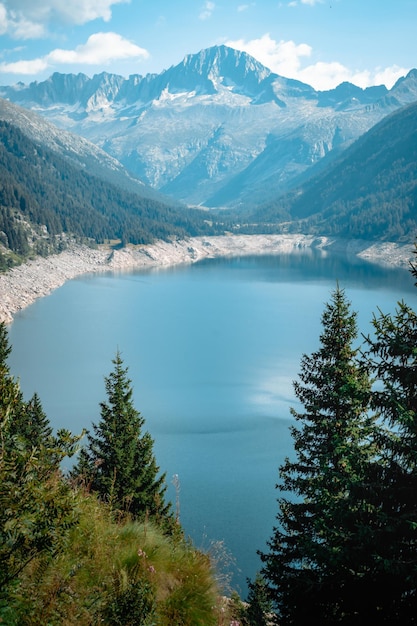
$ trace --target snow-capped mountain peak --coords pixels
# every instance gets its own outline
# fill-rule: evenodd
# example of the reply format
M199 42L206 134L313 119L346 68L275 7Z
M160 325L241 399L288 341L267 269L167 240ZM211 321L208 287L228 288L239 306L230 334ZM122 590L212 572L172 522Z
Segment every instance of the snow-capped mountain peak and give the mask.
M44 115L60 127L83 136L117 159L137 177L168 194L188 203L221 206L252 202L268 188L272 192L287 190L293 181L325 156L330 157L335 147L339 150L353 141L389 113L417 98L417 70L413 70L389 91L383 86L363 89L345 82L335 89L321 92L302 82L277 75L246 53L221 45L188 55L179 63L158 74L122 76L104 73L89 78L83 74L54 74L45 82L0 88L0 95Z

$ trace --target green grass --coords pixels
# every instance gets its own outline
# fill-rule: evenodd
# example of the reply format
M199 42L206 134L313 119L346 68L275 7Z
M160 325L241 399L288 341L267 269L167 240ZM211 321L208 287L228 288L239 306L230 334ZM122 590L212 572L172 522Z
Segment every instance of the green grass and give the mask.
M92 496L78 493L78 505L79 524L72 529L64 552L48 562L39 558L28 566L11 592L7 624L19 626L84 626L98 624L119 625L198 626L214 626L220 622L219 591L212 561L208 555L198 550L187 540L168 537L152 522L140 523L128 521L120 524L114 522L108 509Z

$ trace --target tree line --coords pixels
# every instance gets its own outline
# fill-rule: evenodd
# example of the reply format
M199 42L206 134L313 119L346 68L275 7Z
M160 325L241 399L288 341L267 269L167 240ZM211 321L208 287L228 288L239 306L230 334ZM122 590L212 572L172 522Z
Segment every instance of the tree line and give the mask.
M316 624L327 625L389 624L394 625L417 623L417 314L404 301L400 301L394 314L379 312L372 318L373 333L363 337L360 347L353 346L358 339L356 313L352 311L343 289L337 286L322 316L322 330L319 350L302 358L299 378L295 383L295 392L304 410L291 410L296 422L291 428L294 445L294 458L287 458L279 470L277 523L265 552L261 553L262 575L257 581L279 626ZM417 267L411 264L411 272L417 280Z
M195 624L216 625L221 611L219 587L210 557L194 548L184 534L178 519L166 497L166 475L160 472L153 451L153 438L144 430L145 420L133 405L131 382L119 351L113 360L114 370L105 378L106 400L100 404L101 418L90 432L74 435L66 430L53 431L36 393L28 402L24 400L18 382L11 375L6 361L11 351L5 324L0 324L0 622L12 626L59 626L105 624L112 626ZM78 451L80 456L69 472L63 473L62 460L74 457ZM85 433L88 442L80 449L80 442Z
M3 254L0 258L0 269L4 269L19 257L25 258L30 252L38 254L45 250L57 253L62 234L99 244L109 240L117 240L121 245L150 243L156 239L166 240L173 237L185 237L223 232L221 227L208 220L206 212L176 206L129 191L94 175L48 149L33 142L18 128L7 122L0 120L0 244L16 256Z

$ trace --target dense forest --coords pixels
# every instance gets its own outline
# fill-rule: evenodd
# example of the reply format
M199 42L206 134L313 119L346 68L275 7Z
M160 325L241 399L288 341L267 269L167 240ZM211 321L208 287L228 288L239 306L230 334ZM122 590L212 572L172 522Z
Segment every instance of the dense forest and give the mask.
M229 232L252 234L291 232L373 240L413 242L417 228L417 104L411 104L388 116L325 166L322 162L311 169L311 177L285 195L258 207L254 212L243 208L238 211L206 211L168 204L127 190L91 174L68 159L31 140L16 126L0 120L0 269L5 269L33 255L62 251L71 237L94 245L109 241L120 245L149 243L156 239L184 238L189 236L222 234Z
M402 300L393 315L378 311L373 317L373 333L360 339L356 316L339 284L323 310L319 349L302 357L299 376L294 385L300 408L291 410L294 458L285 460L279 469L277 524L261 557L262 569L248 585L248 596L245 603L223 583L213 555L196 550L183 534L178 513L166 499L166 477L156 463L151 436L145 430L145 420L133 404L131 382L119 351L114 358L112 371L105 380L106 400L100 403L100 421L89 432L76 435L64 430L54 434L36 393L29 401L23 399L18 383L11 375L6 362L11 350L5 324L0 325L0 621L13 626L42 624L187 625L282 626L384 624L392 626L417 623L417 314ZM62 472L61 460L78 454L70 472ZM411 264L411 272L417 282L417 264Z
M261 206L253 213L245 216L246 232L260 232L267 227L272 232L280 225L288 232L314 233L320 235L393 241L413 241L417 230L417 104L413 103L388 116L357 140L326 167L321 162L318 168L319 172L287 194Z
M2 261L3 268L30 254L45 254L62 249L67 235L97 244L117 240L121 245L149 243L156 239L168 239L172 237L183 237L223 232L207 219L207 212L177 206L171 207L162 203L125 190L102 179L95 177L44 147L34 143L19 128L0 120L0 244L3 248Z

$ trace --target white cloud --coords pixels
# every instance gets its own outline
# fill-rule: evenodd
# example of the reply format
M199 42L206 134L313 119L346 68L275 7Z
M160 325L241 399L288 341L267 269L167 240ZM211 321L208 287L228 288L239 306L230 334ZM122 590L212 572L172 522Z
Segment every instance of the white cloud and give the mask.
M77 64L102 66L116 60L120 60L132 58L140 58L145 59L149 57L148 51L125 39L116 33L97 33L90 36L85 44L76 47L75 50L55 49L43 57L29 61L24 60L13 63L0 63L0 73L11 73L25 75L33 75L59 65Z
M199 16L200 21L201 20L205 20L210 18L215 8L215 3L214 3L210 1L206 1L204 7L201 12Z
M310 6L314 6L318 4L323 4L324 0L293 0L288 3L288 6L293 7L295 7L301 4Z
M363 88L374 85L384 84L390 89L397 79L406 74L408 69L396 66L359 71L351 69L336 61L328 62L317 62L309 65L305 65L305 60L313 57L313 49L306 43L297 44L292 41L274 41L268 33L259 38L249 41L240 40L225 42L231 47L247 52L274 72L282 76L299 80L313 86L316 90L324 90L331 89L343 82L347 81Z
M83 64L96 65L105 64L111 61L130 58L141 58L145 59L149 57L149 52L115 33L110 32L108 33L96 33L90 36L85 44L77 46L74 50L56 49L49 53L46 57L49 63L58 64Z
M0 35L8 34L17 39L23 39L38 38L44 35L45 31L44 27L41 23L36 23L14 10L8 10L7 5L7 0L5 2L0 4Z
M4 63L6 62L0 63L0 73L7 73L23 75L34 75L45 70L48 66L46 59L40 58L40 59L17 61L19 62Z
M7 13L5 6L2 4L0 4L0 35L6 33L7 31L8 24Z
M319 90L325 90L334 88L341 83L346 81L354 84L362 88L384 84L390 89L397 80L408 72L408 69L394 66L383 69L379 69L358 71L352 70L337 62L327 63L320 62L313 65L308 66L298 72L297 78L313 86Z
M24 18L17 19L13 19L9 20L8 25L8 30L11 35L16 39L25 40L42 38L45 34L45 29L42 24L31 21Z
M390 67L383 69L378 68L375 73L373 80L373 84L384 84L390 87L400 78L406 75L411 68L406 69L395 65Z
M128 0L3 0L3 2L9 10L24 15L30 20L42 22L53 19L62 19L68 22L78 24L82 24L98 18L108 21L111 19L111 9L113 5L130 1Z
M261 38L252 40L247 42L243 40L228 41L226 45L246 52L250 54L267 67L273 71L283 76L292 77L300 70L300 58L310 56L312 52L312 48L306 44L301 44L297 45L292 41L281 41L277 42L271 38L269 34L265 34Z
M130 1L128 0L4 0L0 5L0 33L7 33L16 38L22 39L37 38L44 36L50 23L57 22L80 25L96 19L102 19L107 22L111 19L111 9L113 5Z

